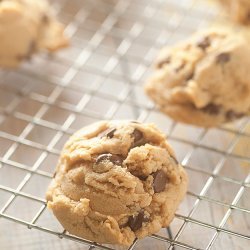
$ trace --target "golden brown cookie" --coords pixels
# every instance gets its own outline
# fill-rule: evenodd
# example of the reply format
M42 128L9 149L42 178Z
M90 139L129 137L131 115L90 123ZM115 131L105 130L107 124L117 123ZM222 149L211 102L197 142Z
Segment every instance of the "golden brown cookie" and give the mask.
M190 39L176 46L163 48L160 52L156 64L155 70L152 76L148 81L145 87L146 92L162 111L177 121L193 124L199 126L210 127L233 121L244 116L249 115L250 111L250 46L248 41L242 34L223 29L209 29L196 34Z
M70 233L96 242L130 245L136 237L141 238L152 234L169 225L179 204L185 195L187 187L187 176L181 165L177 162L173 151L167 142L164 135L154 125L125 121L103 121L91 125L82 129L73 135L66 144L63 150L57 167L56 174L47 192L48 206L66 230Z
M18 66L24 59L29 59L34 52L42 50L54 51L68 45L68 41L63 34L63 27L55 18L46 0L1 0L0 5L0 67L6 67L10 68Z

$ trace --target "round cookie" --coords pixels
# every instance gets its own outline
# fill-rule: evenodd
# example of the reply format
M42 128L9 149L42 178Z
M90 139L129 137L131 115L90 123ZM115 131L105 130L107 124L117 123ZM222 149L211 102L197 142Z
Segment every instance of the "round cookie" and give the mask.
M0 45L0 67L5 67L9 68L16 67L25 59L29 59L34 52L42 50L54 51L60 48L68 45L68 41L63 34L63 26L56 21L46 0L2 0L0 3L0 38L1 36Z
M162 49L157 60L155 70L152 76L145 85L146 92L162 111L177 121L191 124L199 126L210 127L233 121L244 116L249 115L250 111L250 45L246 38L241 34L228 30L215 28L203 31L196 34L190 39L182 43L172 47L167 47Z
M250 23L250 1L248 0L219 0L222 5L227 11L232 20L239 23L249 25Z
M165 137L154 125L125 121L101 121L84 128L74 134L66 144L63 150L56 170L56 174L47 192L48 206L66 230L70 233L96 242L128 245L132 244L135 238L142 238L157 232L163 227L167 227L172 220L179 204L185 195L187 187L187 176L182 166L178 164L173 151L166 141Z

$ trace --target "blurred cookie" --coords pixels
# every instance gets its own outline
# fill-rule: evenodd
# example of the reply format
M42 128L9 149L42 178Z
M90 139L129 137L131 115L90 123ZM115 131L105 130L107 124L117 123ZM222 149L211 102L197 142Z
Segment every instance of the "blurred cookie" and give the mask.
M29 59L34 52L42 50L54 51L68 45L68 41L63 34L63 26L57 21L52 13L49 5L46 0L4 0L0 2L0 67L16 67L24 60Z
M224 8L225 8L231 19L239 23L244 24L250 24L250 1L248 0L219 0Z
M147 93L161 110L177 121L207 127L216 126L220 124L233 121L244 116L249 115L250 111L250 46L248 41L242 34L234 32L230 30L218 29L209 29L196 34L190 39L176 46L163 48L160 52L153 75L148 81L145 87Z
M73 135L66 144L62 152L57 168L56 175L49 188L47 194L48 206L63 226L70 233L100 243L110 243L126 245L132 244L135 238L141 238L152 234L169 225L179 204L185 195L187 187L187 176L183 168L176 160L173 151L166 141L165 136L154 125L123 121L103 121L91 125L82 129Z

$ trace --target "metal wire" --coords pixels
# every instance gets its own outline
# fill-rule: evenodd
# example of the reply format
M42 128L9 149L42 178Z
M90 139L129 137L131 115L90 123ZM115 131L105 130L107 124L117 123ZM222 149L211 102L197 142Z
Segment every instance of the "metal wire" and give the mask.
M151 63L159 48L166 44L170 44L180 40L200 27L206 26L217 16L216 7L205 1L185 0L180 1L162 0L147 1L143 0L130 1L124 0L81 1L77 0L68 1L60 0L55 5L59 16L67 25L66 31L72 40L72 46L68 51L59 53L53 57L42 55L37 56L32 63L25 64L17 71L0 71L0 196L0 231L2 220L25 225L30 229L39 231L88 246L88 249L117 249L117 246L105 246L70 235L59 227L55 229L52 225L43 226L44 217L47 212L44 191L53 175L54 164L47 164L58 157L61 147L68 137L80 127L101 119L137 119L143 122L153 122L162 127L179 155L179 159L190 175L190 188L181 209L177 211L174 221L168 229L141 241L136 240L128 249L246 249L250 242L249 226L250 222L250 204L249 200L250 180L250 151L249 147L250 135L250 125L248 117L230 126L225 126L210 130L200 129L175 123L157 111L152 103L143 96L142 84L147 77ZM20 198L30 203L31 215L27 220L25 212L16 210ZM13 172L11 180L6 180L5 173ZM64 241L59 243L61 248L69 244ZM237 220L243 216L240 227ZM109 85L115 81L114 89ZM36 190L38 184L43 191ZM41 182L34 183L39 177ZM205 211L201 209L207 203Z

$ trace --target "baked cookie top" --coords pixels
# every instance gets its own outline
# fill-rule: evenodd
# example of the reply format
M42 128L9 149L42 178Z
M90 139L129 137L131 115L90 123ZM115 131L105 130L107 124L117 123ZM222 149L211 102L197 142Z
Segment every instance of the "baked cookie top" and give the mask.
M43 50L54 51L68 45L68 41L63 34L63 26L56 20L50 7L46 0L1 0L0 5L0 67L16 67L24 60L30 58L35 51Z
M62 152L56 171L56 175L51 184L47 193L48 206L68 232L101 243L116 243L126 245L132 244L136 237L141 238L156 232L170 223L179 204L186 192L187 186L187 176L183 169L177 162L173 151L167 142L164 135L154 125L125 121L103 121L91 125L82 129L73 135L66 144Z
M242 33L236 33L230 30L216 28L202 31L192 36L189 40L172 47L166 47L161 50L157 59L154 73L145 86L146 93L152 98L162 111L178 121L206 127L216 126L222 123L230 122L244 116L249 115L250 111L250 44Z

